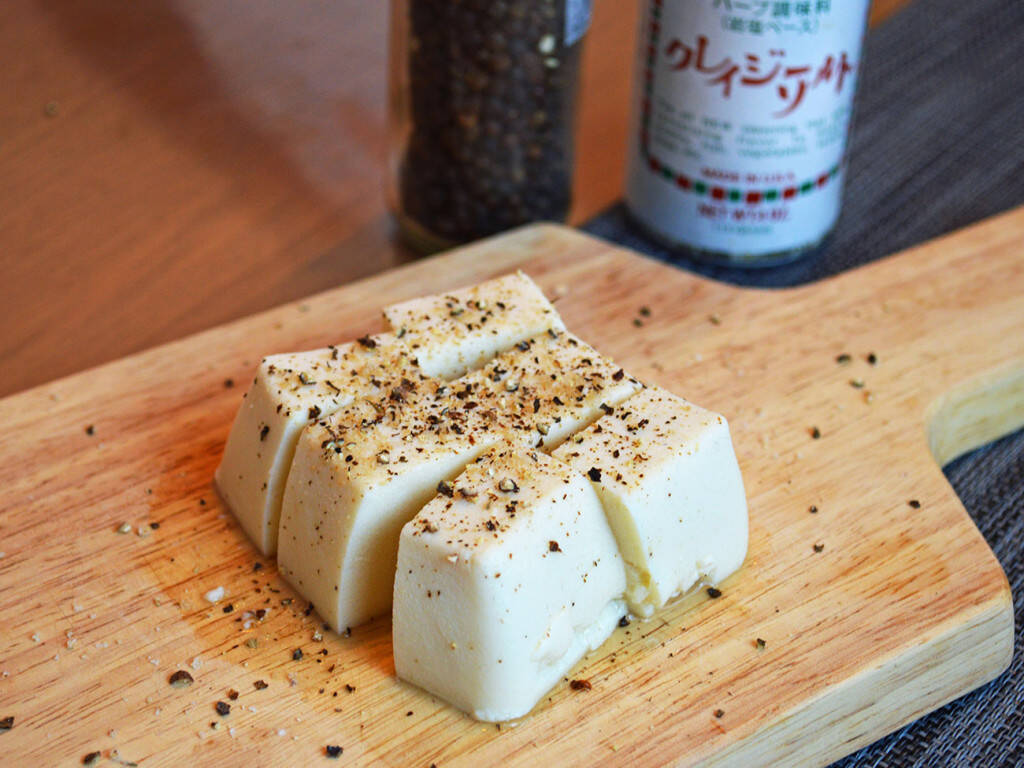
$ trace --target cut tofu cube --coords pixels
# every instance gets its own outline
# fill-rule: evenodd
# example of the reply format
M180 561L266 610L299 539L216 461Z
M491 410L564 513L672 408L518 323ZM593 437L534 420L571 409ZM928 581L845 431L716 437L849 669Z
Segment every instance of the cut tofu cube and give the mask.
M234 421L215 480L221 495L250 538L265 556L276 552L281 500L299 433L312 419L327 415L358 398L379 395L387 391L396 378L418 376L408 349L390 333L338 346L300 353L272 355L264 359Z
M427 379L395 400L390 396L373 405L369 400L342 410L310 427L296 451L282 506L278 559L282 574L319 609L324 619L337 628L351 627L386 612L390 603L400 528L433 496L440 481L449 480L484 449L505 443L522 448L548 447L594 420L642 386L571 334L550 332L498 356L488 366L450 383ZM386 471L378 467L375 456L383 450L390 456ZM322 446L333 442L333 451L325 451Z
M513 349L498 356L484 367L451 384L457 393L465 392L467 400L474 399L499 414L500 421L519 445L550 450L638 391L642 385L623 371L619 366L570 333L551 331L522 342Z
M338 632L387 613L391 604L398 539L401 528L436 493L440 482L455 477L467 463L502 439L485 412L465 408L439 381L423 381L417 386L376 401L363 399L309 426L301 436L283 498L277 562L282 575L316 607L323 619Z
M525 716L586 652L601 645L625 613L623 564L597 496L585 477L541 452L513 453L506 448L491 452L468 466L453 484L450 495L438 495L402 529L394 593L393 648L397 675L484 721L503 721Z
M600 498L626 564L628 581L627 598L632 613L645 617L699 581L715 585L739 568L746 555L748 539L748 518L744 487L725 418L652 386L639 393L558 448L552 455L589 477Z
M383 316L396 333L402 334L417 356L422 371L425 375L453 379L479 367L500 351L509 349L519 342L550 329L561 330L565 327L557 312L534 282L521 271L445 294L422 297L386 307Z

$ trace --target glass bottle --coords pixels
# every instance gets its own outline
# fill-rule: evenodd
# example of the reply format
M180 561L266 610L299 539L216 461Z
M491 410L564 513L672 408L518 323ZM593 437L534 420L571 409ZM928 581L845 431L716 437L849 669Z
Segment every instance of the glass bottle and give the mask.
M697 258L740 266L766 266L793 260L815 248L834 228L840 209L844 159L869 0L647 0L641 40L625 199L631 218L654 237Z
M389 199L404 238L417 250L429 253L537 220L565 220L569 209L573 161L572 154L581 43L590 19L590 0L392 0L389 103L390 115Z

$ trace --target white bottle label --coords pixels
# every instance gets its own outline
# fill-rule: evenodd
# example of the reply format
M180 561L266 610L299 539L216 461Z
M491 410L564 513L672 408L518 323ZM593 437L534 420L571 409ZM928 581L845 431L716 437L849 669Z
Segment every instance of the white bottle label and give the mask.
M661 237L701 250L729 255L738 262L813 245L830 231L839 213L843 161L869 0L651 0L642 30L630 162L626 199L632 214Z

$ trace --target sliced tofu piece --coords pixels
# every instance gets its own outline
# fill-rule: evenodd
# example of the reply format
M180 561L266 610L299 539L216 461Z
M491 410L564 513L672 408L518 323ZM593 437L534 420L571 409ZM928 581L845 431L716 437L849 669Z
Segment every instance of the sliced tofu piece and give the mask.
M300 430L312 420L362 397L375 397L389 391L404 378L458 375L531 336L562 325L561 319L536 285L525 275L519 272L442 296L429 296L386 308L385 316L397 333L365 337L361 341L313 351L267 357L263 362L235 420L216 477L218 489L248 535L265 555L275 554L282 494Z
M627 374L616 364L570 333L552 330L519 343L515 348L498 356L485 366L452 383L453 390L467 401L476 401L500 414L499 419L518 445L550 450L641 389L642 384Z
M586 478L541 452L517 453L505 447L476 460L454 482L451 495L438 495L402 529L394 593L393 644L397 676L440 697L481 721L505 721L526 715L587 651L600 646L624 614L625 569L600 504Z
M366 401L341 410L309 428L296 451L283 502L278 559L282 574L337 628L350 627L387 612L391 596L399 530L436 491L439 481L449 480L484 449L505 443L522 448L549 447L592 421L642 387L611 362L570 334L551 331L496 357L490 364L453 382L421 381L416 389L402 393L399 402L388 396L375 404ZM382 471L374 459L381 450L389 453L388 467ZM350 443L354 446L339 453L339 446ZM322 446L334 442L333 451L325 451Z
M282 575L316 607L323 619L338 632L387 613L391 604L399 532L404 524L436 493L440 482L454 478L468 462L502 439L489 415L472 407L468 409L440 382L428 380L382 399L358 401L309 426L300 438L283 498L277 562Z
M643 390L554 451L553 455L590 479L601 500L627 567L627 597L631 613L647 617L671 598L691 588L698 581L716 585L741 566L747 552L748 520L744 487L725 418L654 386Z
M550 329L561 330L565 328L557 312L538 287L529 277L520 271L448 293L423 297L388 306L384 310L384 317L394 331L402 336L411 346L425 375L452 379L479 367L499 352L513 347L517 343Z
M389 390L396 378L419 376L408 349L391 334L382 334L346 344L307 352L273 355L264 359L233 423L215 479L220 493L250 538L265 556L276 552L281 500L299 433L312 419L327 415L358 398L379 395Z

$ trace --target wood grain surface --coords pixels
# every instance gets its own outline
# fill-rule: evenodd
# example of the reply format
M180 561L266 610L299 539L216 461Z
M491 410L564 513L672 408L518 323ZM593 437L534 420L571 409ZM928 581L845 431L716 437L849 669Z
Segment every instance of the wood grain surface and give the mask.
M385 202L387 2L355 0L231 0L212 4L191 0L4 1L0 9L0 263L0 396L406 262L412 255L396 242ZM638 0L597 0L584 51L573 222L585 220L621 196ZM877 0L875 21L908 0Z
M0 401L0 616L0 717L15 717L0 746L11 765L72 764L95 749L146 765L316 765L328 744L342 746L347 764L420 765L762 765L821 765L859 747L999 674L1012 654L1013 616L1007 579L932 458L928 438L944 459L1024 423L1024 257L1024 208L1008 215L823 283L788 291L750 291L708 282L557 226L535 226L294 303ZM268 353L315 347L378 330L381 304L474 282L519 267L529 271L555 300L567 326L633 372L729 417L750 505L750 555L716 600L698 592L645 622L621 628L570 675L591 681L592 690L575 692L563 683L514 728L480 724L394 677L389 620L356 628L346 637L325 630L223 509L210 482L233 417L258 358ZM196 679L189 689L173 688L167 678L183 668ZM220 586L228 596L214 606L203 595ZM217 700L232 706L226 717L214 712Z

